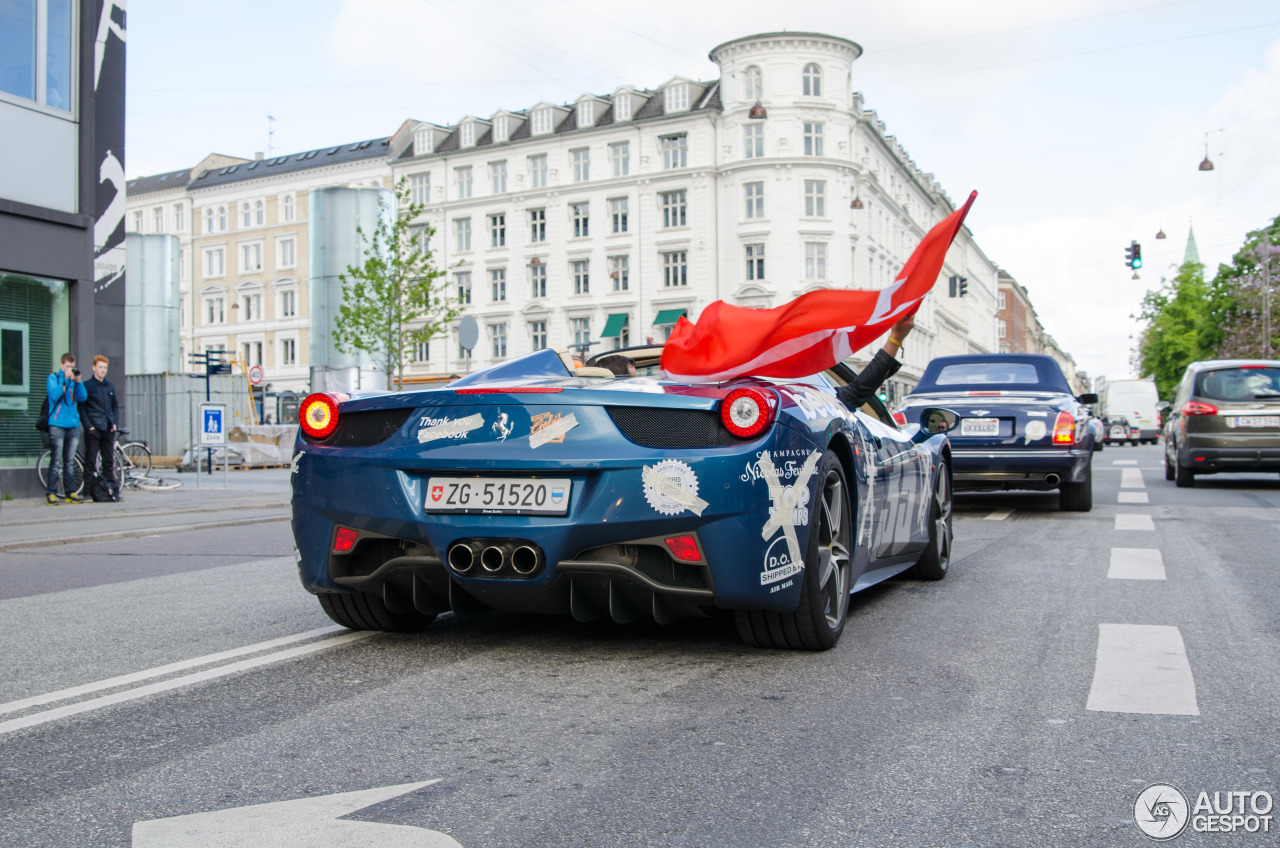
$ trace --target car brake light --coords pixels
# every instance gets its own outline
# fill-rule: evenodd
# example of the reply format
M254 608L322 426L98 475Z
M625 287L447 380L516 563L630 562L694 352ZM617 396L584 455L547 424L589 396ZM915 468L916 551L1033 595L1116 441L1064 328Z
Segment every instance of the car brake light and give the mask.
M1058 413L1055 423L1053 433L1053 444L1072 444L1075 440L1075 421L1069 412L1062 411Z
M723 401L720 408L720 417L725 427L734 435L740 438L753 438L768 428L774 418L776 399L759 389L742 387L732 390Z
M1219 411L1217 407L1213 404L1199 401L1187 401L1182 408L1182 414L1187 416L1210 415L1217 415Z
M1247 364L1245 365L1238 366L1241 370L1245 370L1264 369L1270 366L1259 364Z
M346 553L351 551L354 547L358 537L358 531L351 528L343 527L338 527L335 534L333 548L333 553Z
M905 414L901 412L896 412L892 414L892 416L895 422L900 426L904 426L907 424L907 420Z
M1002 391L971 391L966 394L971 397L1003 396L1004 392Z
M339 417L338 400L332 395L325 393L313 393L306 398L299 409L299 421L304 434L315 439L323 439L329 436L337 426Z
M540 394L559 393L563 391L563 387L504 387L498 388L491 387L487 388L467 388L454 390L456 394Z
M702 559L695 536L687 534L665 539L665 543L673 556L678 560L686 562L697 562Z

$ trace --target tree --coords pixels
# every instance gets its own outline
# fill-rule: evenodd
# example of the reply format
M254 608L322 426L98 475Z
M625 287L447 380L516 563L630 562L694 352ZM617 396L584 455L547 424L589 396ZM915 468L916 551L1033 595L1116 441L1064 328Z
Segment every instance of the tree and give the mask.
M395 373L397 385L402 385L404 359L414 345L429 342L462 312L442 281L446 271L436 268L429 242L435 231L429 226L412 224L425 207L411 201L407 180L401 179L394 191L396 214L386 215L386 200L376 226L368 237L363 264L348 266L346 274L341 276L344 298L334 322L335 347L343 353L367 352L382 368L389 388ZM363 238L364 229L356 229Z
M1202 264L1188 262L1181 266L1178 273L1172 280L1164 279L1160 289L1148 292L1143 299L1142 318L1149 322L1140 339L1139 358L1142 374L1152 376L1155 380L1160 397L1170 398L1188 363L1208 357L1210 350L1204 337L1210 333L1209 293L1204 281Z
M1273 252L1280 243L1280 215L1269 227L1250 233L1230 264L1222 264L1210 286L1210 312L1217 331L1212 347L1217 358L1259 358L1265 356L1268 349L1274 354L1277 328L1275 317L1277 277L1280 277L1280 256L1265 254L1269 247ZM1269 349L1263 336L1268 325L1273 337ZM1272 312L1272 319L1269 323L1264 319L1264 305ZM1264 298L1264 287L1269 289L1268 296Z

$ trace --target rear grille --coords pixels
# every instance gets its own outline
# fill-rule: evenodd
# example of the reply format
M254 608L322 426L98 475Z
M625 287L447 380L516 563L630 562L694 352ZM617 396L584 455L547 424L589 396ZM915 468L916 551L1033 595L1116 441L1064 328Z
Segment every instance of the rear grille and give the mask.
M717 412L700 410L670 409L657 409L649 407L619 407L607 407L607 412L626 438L642 446L654 448L699 448L736 446L743 443L725 429Z
M308 442L338 447L366 447L380 444L395 434L413 412L411 408L389 409L348 412L340 414L337 428L328 438L319 440L304 436Z
M673 560L665 551L655 546L626 544L604 546L584 551L577 558L584 561L612 562L634 570L663 586L701 590L709 588L706 578L707 570L704 566L695 566Z

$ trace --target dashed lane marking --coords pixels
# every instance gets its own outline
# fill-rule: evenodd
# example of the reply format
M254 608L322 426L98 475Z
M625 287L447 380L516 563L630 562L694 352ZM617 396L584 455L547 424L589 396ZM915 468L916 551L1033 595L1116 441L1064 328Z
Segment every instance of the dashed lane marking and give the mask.
M1145 488L1145 484L1141 470L1134 468L1126 468L1122 470L1121 488L1136 488L1138 489Z
M1138 465L1139 460L1114 460L1112 464L1119 466L1124 466L1128 465L1131 466Z
M1101 623L1099 627L1099 637L1094 676L1086 707L1090 711L1160 715L1199 715L1195 685L1182 637L1177 627L1167 626L1115 624Z
M984 520L1003 520L1009 518L1012 514L1014 510L1010 509L1004 509L1002 510L996 510L984 517Z
M1149 498L1147 492L1122 492L1118 493L1118 503L1139 504L1149 504Z
M1123 530L1154 531L1154 524L1151 515L1143 513L1119 513L1115 515L1115 530L1119 531Z
M1161 554L1158 549L1142 548L1110 548L1110 565L1107 577L1113 579L1142 580L1166 580L1166 574Z

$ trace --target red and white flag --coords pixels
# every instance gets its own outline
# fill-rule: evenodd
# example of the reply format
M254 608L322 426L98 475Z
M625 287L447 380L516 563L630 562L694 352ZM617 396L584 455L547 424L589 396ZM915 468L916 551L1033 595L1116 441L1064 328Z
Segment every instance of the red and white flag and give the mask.
M673 378L699 382L718 382L745 375L793 378L814 374L834 365L881 336L894 323L917 310L924 296L931 290L940 273L949 248L976 197L975 190L962 207L928 231L892 285L882 290L823 290L805 294L784 305L768 310L734 306L721 301L712 302L702 313L696 324L682 317L665 344L661 366Z

